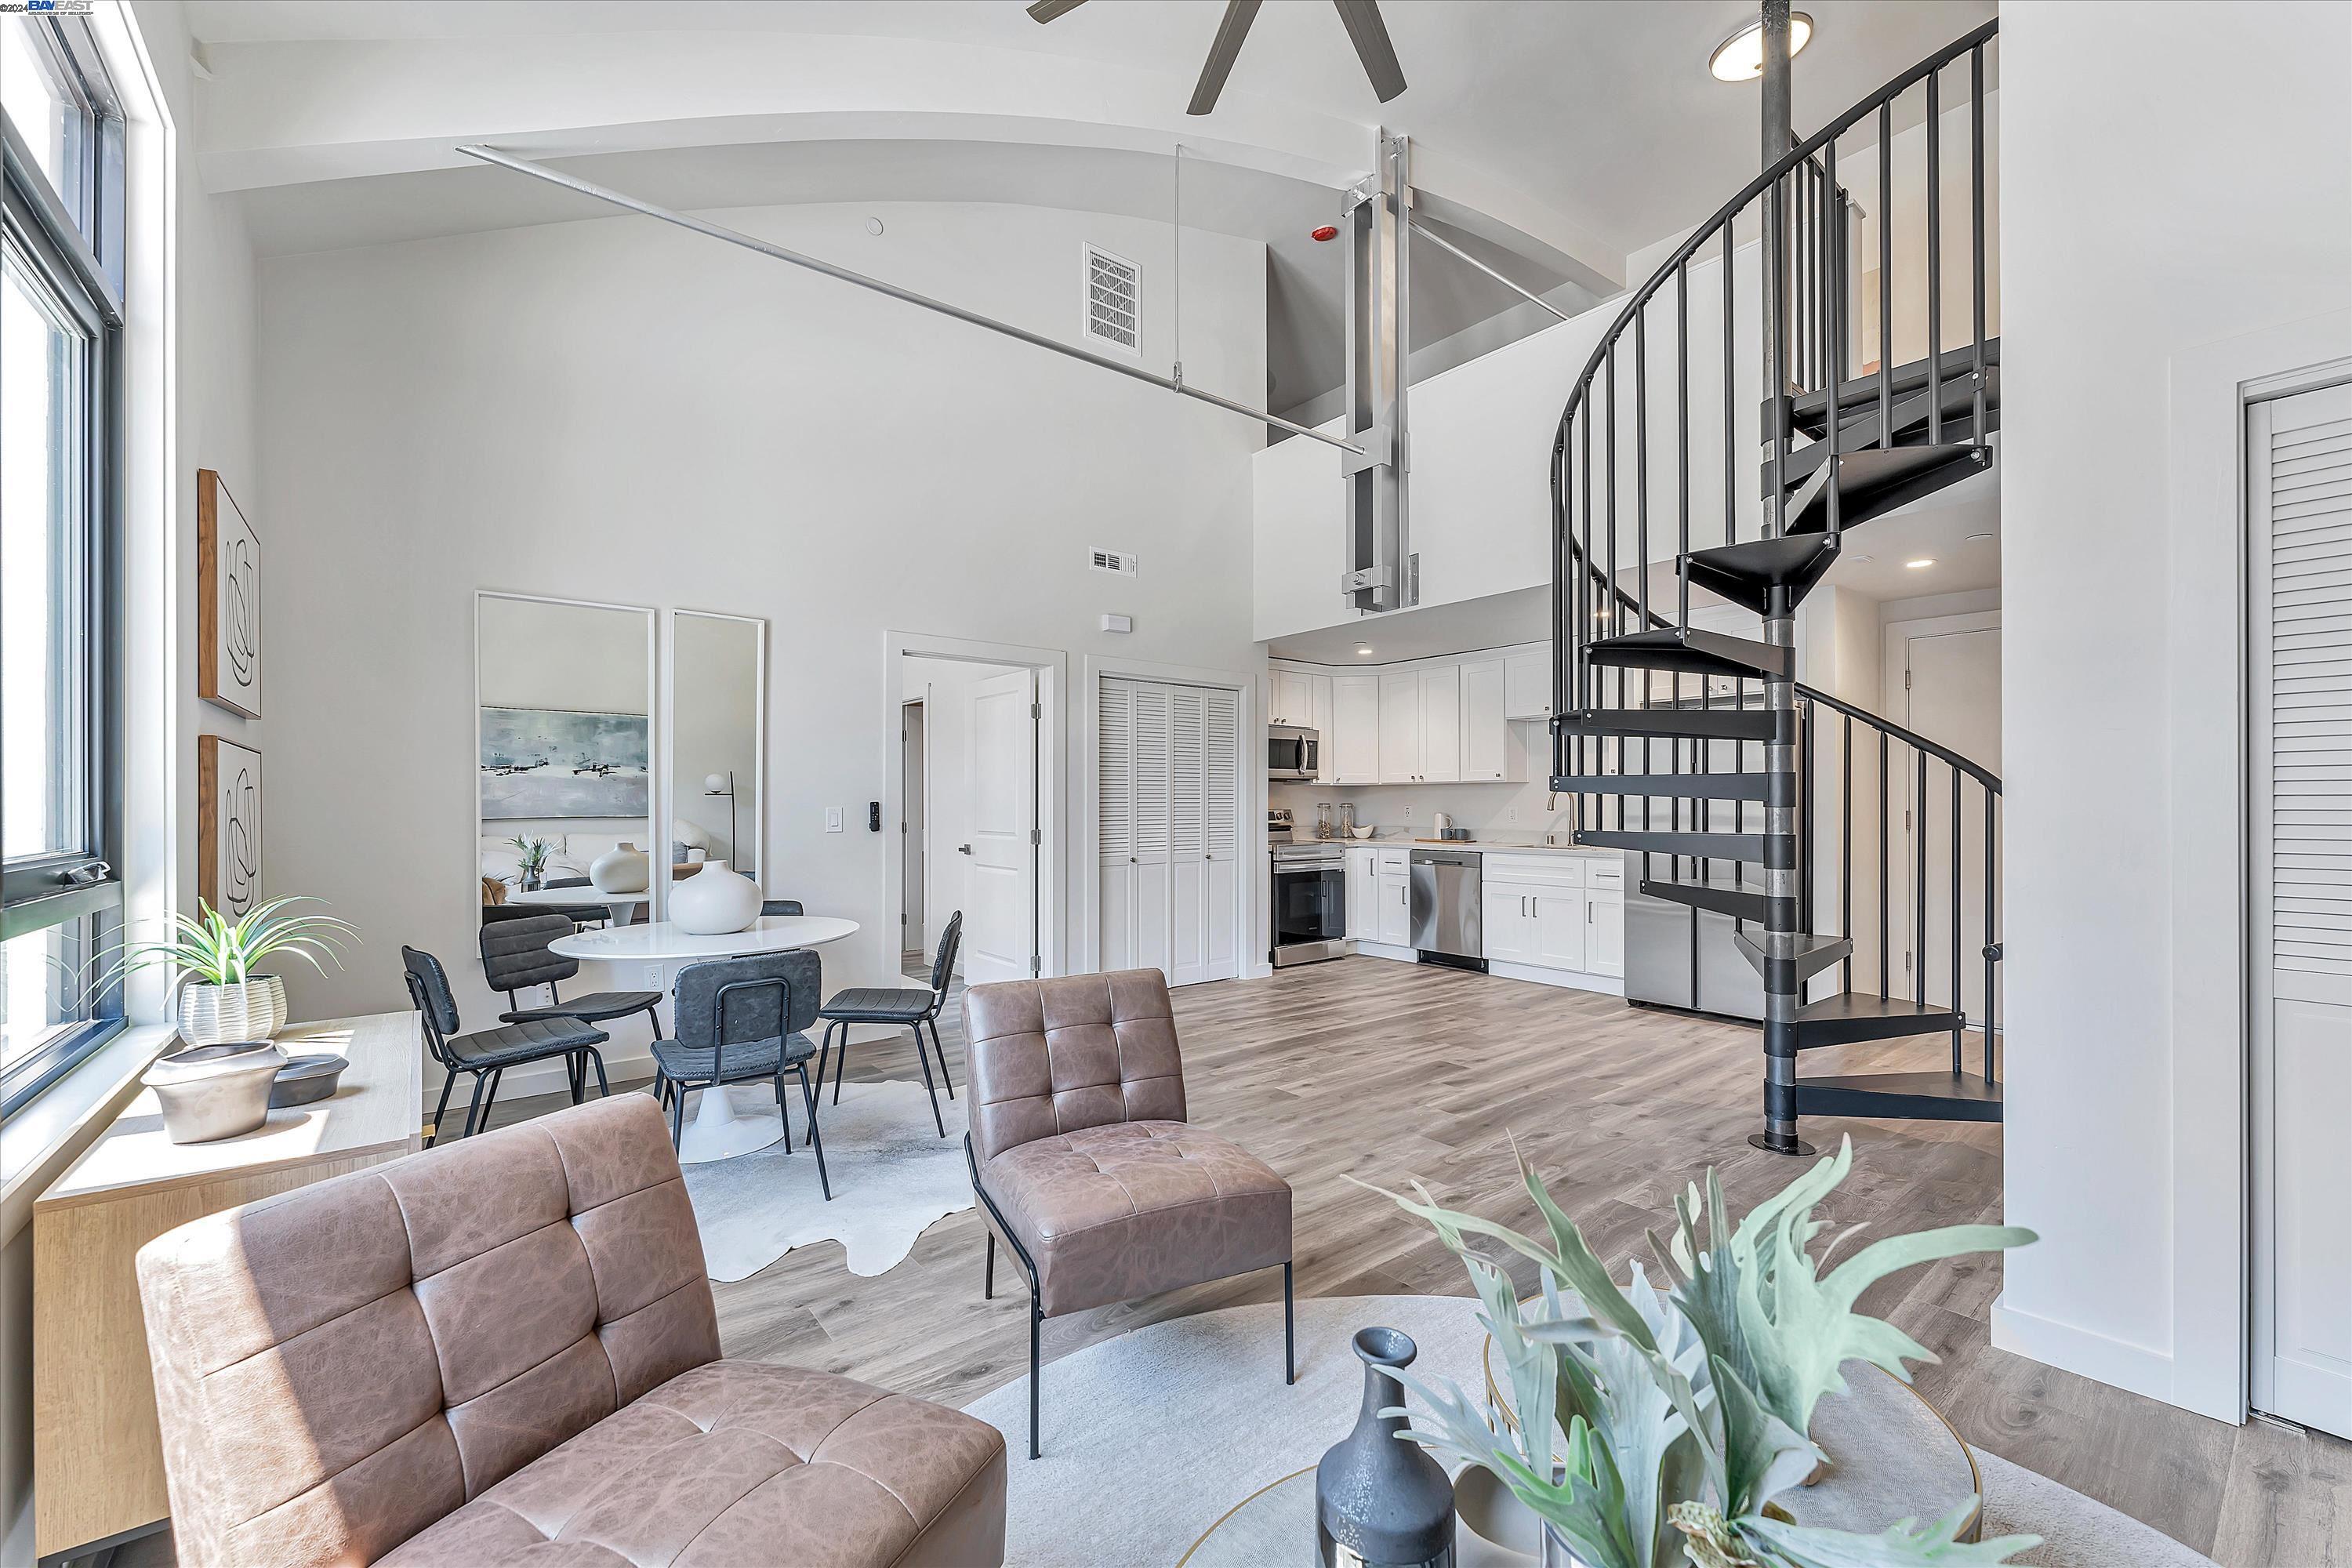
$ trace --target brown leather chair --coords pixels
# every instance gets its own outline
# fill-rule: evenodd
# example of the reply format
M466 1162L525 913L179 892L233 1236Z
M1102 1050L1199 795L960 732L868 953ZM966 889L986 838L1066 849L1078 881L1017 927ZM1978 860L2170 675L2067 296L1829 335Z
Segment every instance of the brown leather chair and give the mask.
M996 1242L1001 1237L1020 1262L1030 1283L1030 1458L1037 1458L1039 1341L1044 1320L1277 1265L1284 1268L1286 1383L1295 1375L1292 1344L1292 1191L1278 1173L1226 1139L1188 1125L1181 1056L1164 976L1153 968L970 987L963 1000L971 1103L967 1158L988 1226L985 1292L992 1296Z
M1002 1564L1004 1537L1005 1445L996 1429L950 1409L819 1372L722 1359L699 1237L659 1108L634 1093L592 1103L203 1218L156 1239L138 1258L178 1556L183 1564L472 1564L522 1560L552 1564Z

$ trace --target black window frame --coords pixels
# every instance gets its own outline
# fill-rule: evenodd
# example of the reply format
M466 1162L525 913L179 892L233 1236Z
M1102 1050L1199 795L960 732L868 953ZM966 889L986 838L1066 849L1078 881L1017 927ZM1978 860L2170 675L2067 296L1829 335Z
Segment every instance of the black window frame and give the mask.
M122 938L124 564L122 345L124 255L123 121L90 28L84 18L14 16L0 20L30 28L79 97L86 120L77 155L68 160L74 189L54 188L15 126L0 110L0 239L89 337L91 346L79 413L83 582L79 613L87 634L79 694L82 700L84 849L0 861L0 941L78 923L68 952L95 976ZM0 1074L0 1119L11 1115L126 1026L119 982L89 997L89 1018L59 1033Z

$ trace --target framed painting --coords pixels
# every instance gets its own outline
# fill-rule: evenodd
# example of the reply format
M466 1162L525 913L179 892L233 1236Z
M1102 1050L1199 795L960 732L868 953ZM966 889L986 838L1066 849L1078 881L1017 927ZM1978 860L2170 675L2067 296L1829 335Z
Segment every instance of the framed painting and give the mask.
M650 813L649 730L647 715L544 709L484 707L480 712L480 815L484 819L642 818Z
M198 685L201 698L249 719L261 717L261 554L257 536L214 469L197 470L198 574Z
M203 901L230 919L240 918L261 901L261 757L257 752L208 733L198 738L198 779L197 871L198 893Z

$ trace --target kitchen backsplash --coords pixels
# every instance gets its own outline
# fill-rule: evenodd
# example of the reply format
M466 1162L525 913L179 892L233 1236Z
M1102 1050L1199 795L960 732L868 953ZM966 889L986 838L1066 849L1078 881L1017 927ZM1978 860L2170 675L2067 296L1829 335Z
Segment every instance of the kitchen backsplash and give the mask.
M1330 802L1335 822L1342 801L1354 802L1356 821L1388 830L1429 830L1436 812L1450 813L1455 825L1481 837L1532 841L1548 832L1566 832L1573 826L1570 796L1551 796L1542 778L1520 784L1434 784L1347 786L1324 785L1270 780L1268 806L1289 808L1301 833L1313 830L1318 802Z

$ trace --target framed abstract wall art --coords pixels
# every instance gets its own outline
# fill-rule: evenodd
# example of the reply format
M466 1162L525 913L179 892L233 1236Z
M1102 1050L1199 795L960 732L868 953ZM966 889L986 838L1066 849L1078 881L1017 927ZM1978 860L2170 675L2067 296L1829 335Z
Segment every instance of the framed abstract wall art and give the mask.
M214 469L197 470L198 576L198 681L200 697L249 719L261 717L261 554L257 536Z

